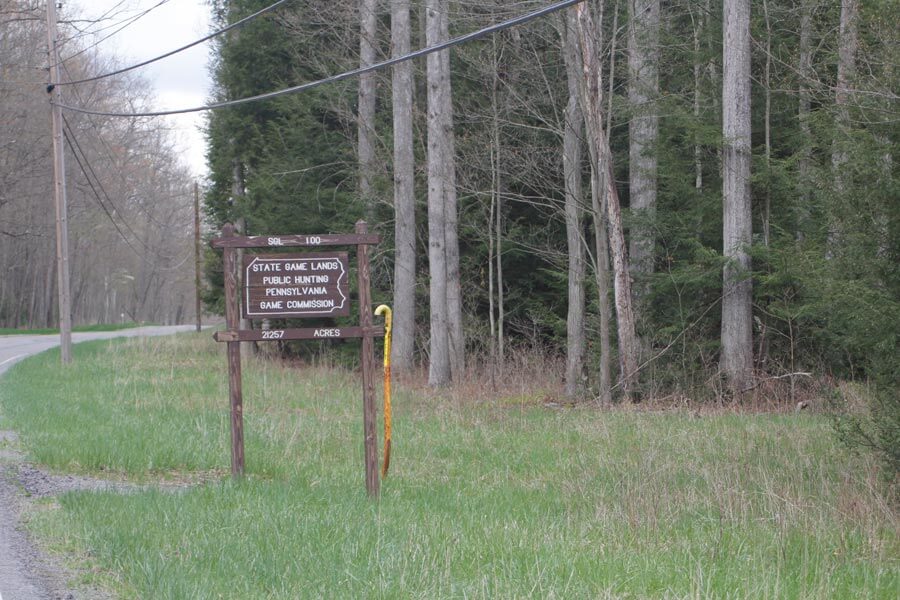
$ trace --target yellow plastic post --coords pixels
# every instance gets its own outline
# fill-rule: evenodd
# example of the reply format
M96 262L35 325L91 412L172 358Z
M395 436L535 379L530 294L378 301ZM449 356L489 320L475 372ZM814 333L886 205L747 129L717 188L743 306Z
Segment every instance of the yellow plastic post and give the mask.
M383 363L384 367L384 456L382 470L382 477L386 477L390 463L391 439L391 369L390 364L391 342L392 312L391 308L386 305L379 305L376 309L374 314L379 316L384 315L385 322L384 353Z

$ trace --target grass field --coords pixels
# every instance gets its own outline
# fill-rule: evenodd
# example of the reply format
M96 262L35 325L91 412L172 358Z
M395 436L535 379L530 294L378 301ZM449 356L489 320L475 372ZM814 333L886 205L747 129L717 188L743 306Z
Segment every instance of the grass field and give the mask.
M353 374L323 367L292 369L253 360L244 368L247 477L241 482L230 481L227 384L224 351L205 334L77 345L76 368L61 368L53 352L16 364L0 385L1 426L17 430L30 457L52 469L151 483L160 480L195 482L176 491L147 491L128 494L77 492L43 504L31 517L31 528L54 549L75 556L84 576L108 586L123 598L838 598L897 598L900 593L900 545L897 516L877 495L874 467L866 458L849 456L834 440L827 419L814 415L710 415L587 408L551 410L517 396L486 403L434 397L430 392L396 386L393 465L377 503L364 497L359 382Z
M143 326L133 322L127 322L129 323L85 325L72 327L74 332L95 332L116 331ZM0 328L0 335L45 335L60 334L59 329L54 328L32 329Z

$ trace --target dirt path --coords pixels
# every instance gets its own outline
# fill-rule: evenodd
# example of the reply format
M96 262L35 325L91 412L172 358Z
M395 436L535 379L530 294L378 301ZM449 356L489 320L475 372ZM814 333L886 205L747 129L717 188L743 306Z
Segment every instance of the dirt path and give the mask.
M22 527L21 516L29 501L75 489L129 489L127 485L111 483L83 477L49 475L27 463L18 448L18 438L14 432L0 430L0 600L69 600L102 598L96 590L74 590L67 587L67 574L64 568L42 553ZM59 344L59 336L24 336L0 336L0 376L13 364L28 356L46 350ZM153 326L113 332L79 333L73 336L74 342L122 337L165 335L193 329L192 326L157 327Z

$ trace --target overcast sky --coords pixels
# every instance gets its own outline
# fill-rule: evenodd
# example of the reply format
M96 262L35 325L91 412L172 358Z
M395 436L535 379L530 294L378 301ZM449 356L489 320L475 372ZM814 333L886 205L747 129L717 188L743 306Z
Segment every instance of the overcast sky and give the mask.
M118 58L118 64L126 66L160 55L205 36L210 32L209 9L204 0L168 0L117 34L102 42L97 47L99 51ZM154 108L161 110L199 106L207 103L210 83L207 67L211 42L207 42L137 70L154 86L157 101ZM178 143L186 163L199 178L206 175L204 138L202 134L203 112L165 117L168 126L175 129ZM76 18L95 19L121 3L106 25L127 20L158 4L160 0L65 0L64 13ZM99 35L106 35L117 28L113 26Z

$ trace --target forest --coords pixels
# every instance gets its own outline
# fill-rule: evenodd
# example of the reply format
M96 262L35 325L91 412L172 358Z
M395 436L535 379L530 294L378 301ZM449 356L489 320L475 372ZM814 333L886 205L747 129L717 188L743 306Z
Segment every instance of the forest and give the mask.
M172 145L172 136L164 123L147 119L134 120L68 113L64 115L72 316L76 325L129 322L179 323L193 318L194 309L192 177ZM57 286L56 223L47 68L47 27L44 2L33 0L3 0L0 4L0 270L0 327L39 328L58 325ZM114 58L92 47L91 27L109 27L109 23L90 24L65 11L61 25L60 74L68 82L118 67ZM67 88L67 99L108 111L128 111L152 105L149 83L132 73Z
M304 91L206 112L209 176L203 195L206 235L215 237L227 221L246 234L348 233L360 218L384 240L373 255L374 300L395 307L393 362L398 372L424 370L433 387L451 386L469 372L503 379L528 355L539 355L567 401L746 402L790 406L855 381L889 403L897 397L900 320L900 211L897 170L897 0L588 1L584 2L405 0L320 1L215 0L208 3L216 30L261 13L214 39L212 104L305 85ZM177 322L190 319L193 290L190 175L179 161L163 121L149 117L123 119L65 111L75 323L127 320ZM57 322L48 112L45 108L46 33L41 2L17 0L2 3L0 189L0 322L9 327L45 326ZM153 111L148 83L129 73L70 87L68 103L120 112ZM119 66L89 45L77 19L63 20L62 77L71 81ZM207 311L222 311L221 257L209 249L205 258ZM446 43L453 48L402 60L409 52ZM309 351L284 343L284 354ZM896 408L886 413L897 431ZM339 76L372 65L360 76Z
M602 0L585 2L453 48L299 93L210 113L208 134L211 177L204 205L213 231L230 221L247 234L346 232L361 218L385 238L375 257L376 300L395 306L394 364L401 370L427 367L429 384L448 386L468 368L503 375L523 352L558 358L560 388L572 401L658 398L727 402L763 397L772 404L800 402L812 390L850 380L869 383L892 398L897 391L900 324L900 208L897 180L898 2L890 0L731 0L725 1ZM219 39L214 67L215 101L226 101L316 81L455 38L549 6L550 1L341 1L288 3ZM237 0L211 5L220 27L271 4L266 0ZM211 254L207 303L221 308L221 266Z

